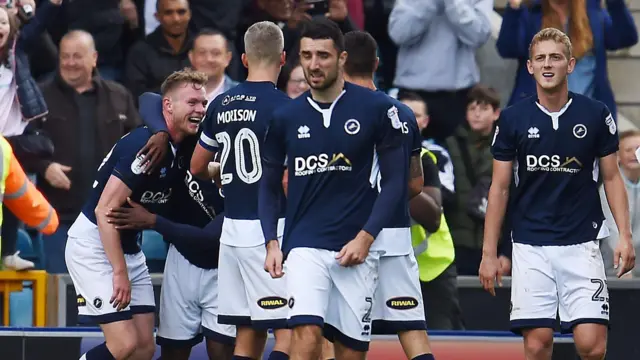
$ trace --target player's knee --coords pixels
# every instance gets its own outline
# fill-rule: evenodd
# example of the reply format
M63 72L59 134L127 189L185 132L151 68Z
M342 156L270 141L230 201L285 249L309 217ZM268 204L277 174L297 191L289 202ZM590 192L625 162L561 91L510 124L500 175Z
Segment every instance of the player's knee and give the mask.
M576 342L577 351L579 355L582 360L600 360L604 359L606 352L606 340L598 340L594 339L593 341L585 342Z
M302 342L308 343L311 342L319 342L322 337L322 330L319 326L315 325L299 325L301 326L296 326L293 330L291 341L295 343Z
M207 350L208 356L210 360L231 360L233 357L234 346L229 344L224 344L220 343L207 339L206 343L207 345Z
M152 359L154 355L156 350L156 346L153 340L149 341L147 340L143 340L145 341L138 341L136 345L136 349L135 351L137 355L138 359L145 360L150 360Z
M552 349L553 343L553 333L550 331L544 331L548 329L534 329L525 332L524 341L524 346L526 351L528 355L535 359L539 358L544 354L550 353Z
M280 351L287 353L289 349L291 342L292 333L290 329L278 329L274 330L275 342L274 349Z
M119 359L126 359L130 357L135 352L137 345L137 338L135 332L131 333L126 332L119 336L115 338L107 339L107 345L114 358Z

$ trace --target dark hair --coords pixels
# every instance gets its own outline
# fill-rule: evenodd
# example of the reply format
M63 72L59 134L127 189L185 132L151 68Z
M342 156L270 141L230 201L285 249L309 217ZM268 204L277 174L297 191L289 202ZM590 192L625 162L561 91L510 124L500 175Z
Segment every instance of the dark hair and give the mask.
M292 72L296 67L300 65L299 61L297 59L294 61L287 61L282 68L279 76L277 82L276 87L280 90L286 93L288 83Z
M309 38L315 40L333 40L334 46L338 53L341 53L345 48L344 36L336 23L331 20L323 18L314 18L314 19L305 24L301 33L300 38Z
M619 141L632 137L640 136L640 130L628 130L621 132L619 135Z
M231 51L230 44L226 36L220 31L214 29L208 28L203 28L197 33L193 39L192 44L192 48L196 47L195 46L195 43L198 38L202 36L220 36L224 39L227 50Z
M375 40L368 32L362 31L351 31L344 36L345 50L348 55L344 68L347 75L354 76L371 77L375 71L377 59L377 44Z
M418 101L426 103L422 97L416 93L415 92L407 91L400 91L398 95L398 100L401 101Z
M500 98L498 93L494 88L481 85L475 85L470 91L468 95L467 104L468 105L475 102L479 104L484 104L492 106L493 109L496 110L500 108Z

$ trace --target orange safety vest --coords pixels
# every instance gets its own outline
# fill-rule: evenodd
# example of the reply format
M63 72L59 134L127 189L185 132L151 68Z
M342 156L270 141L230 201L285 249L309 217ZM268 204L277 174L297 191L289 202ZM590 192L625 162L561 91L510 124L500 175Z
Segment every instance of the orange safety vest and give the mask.
M28 178L15 156L10 145L4 137L0 136L0 198L7 207L14 215L28 226L48 235L52 234L58 229L59 221L56 211ZM0 227L2 224L2 209L0 206Z

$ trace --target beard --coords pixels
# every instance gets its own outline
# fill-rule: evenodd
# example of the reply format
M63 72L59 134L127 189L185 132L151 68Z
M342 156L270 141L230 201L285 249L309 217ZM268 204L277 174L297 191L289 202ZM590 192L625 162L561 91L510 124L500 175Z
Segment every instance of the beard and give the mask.
M314 84L311 80L310 74L305 73L305 77L310 88L317 90L325 90L329 88L335 84L338 78L338 69L336 68L335 70L326 74L323 82Z

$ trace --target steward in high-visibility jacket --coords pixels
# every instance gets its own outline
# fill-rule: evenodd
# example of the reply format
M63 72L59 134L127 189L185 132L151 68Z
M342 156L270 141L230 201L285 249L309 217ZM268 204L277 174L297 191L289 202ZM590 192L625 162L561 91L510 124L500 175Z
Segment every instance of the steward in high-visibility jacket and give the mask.
M414 253L419 267L419 276L421 282L428 282L434 279L444 272L453 262L455 258L455 252L453 242L444 214L442 214L439 229L434 233L430 234L420 225L413 221L411 226L412 244L414 249ZM436 156L428 150L423 148L420 157L429 156L435 164L437 162Z
M0 136L0 198L5 206L20 220L28 226L48 235L52 234L57 230L59 223L58 215L51 205L28 178L14 154L10 145L4 137ZM3 219L2 207L0 207L0 227Z

